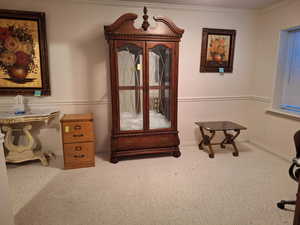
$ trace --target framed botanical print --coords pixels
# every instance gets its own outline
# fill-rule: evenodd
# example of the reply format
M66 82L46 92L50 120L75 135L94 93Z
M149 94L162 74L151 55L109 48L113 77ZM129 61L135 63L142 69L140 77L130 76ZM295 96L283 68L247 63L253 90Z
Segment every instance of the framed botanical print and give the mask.
M46 95L50 95L50 89L48 61L45 20L45 13L41 12L18 11L10 10L0 10L0 95L15 95L19 94L24 95Z
M213 72L232 73L233 69L234 50L235 44L235 40L236 32L235 30L215 29L207 28L203 28L202 37L201 61L200 64L200 72Z

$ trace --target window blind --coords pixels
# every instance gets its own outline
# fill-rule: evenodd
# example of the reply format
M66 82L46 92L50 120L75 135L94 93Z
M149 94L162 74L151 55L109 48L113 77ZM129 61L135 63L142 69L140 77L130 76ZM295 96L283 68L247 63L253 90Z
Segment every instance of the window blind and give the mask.
M292 111L300 112L300 30L295 30L297 31L289 32L288 42L288 55L286 69L286 77L284 85L282 99L282 103L280 106L281 108Z

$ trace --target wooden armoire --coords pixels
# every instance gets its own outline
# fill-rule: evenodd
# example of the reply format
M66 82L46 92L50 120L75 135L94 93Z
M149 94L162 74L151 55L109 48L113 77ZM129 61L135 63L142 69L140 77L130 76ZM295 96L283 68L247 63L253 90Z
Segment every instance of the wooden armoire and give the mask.
M173 22L166 18L162 17L153 17L155 22L154 26L150 26L148 21L147 8L144 8L143 22L141 28L137 29L134 25L137 15L131 13L125 14L120 17L112 24L104 27L106 39L109 45L110 60L112 112L111 162L116 163L121 159L130 156L168 154L178 157L180 156L179 145L180 144L177 127L178 60L179 50L179 43L184 30L177 27Z

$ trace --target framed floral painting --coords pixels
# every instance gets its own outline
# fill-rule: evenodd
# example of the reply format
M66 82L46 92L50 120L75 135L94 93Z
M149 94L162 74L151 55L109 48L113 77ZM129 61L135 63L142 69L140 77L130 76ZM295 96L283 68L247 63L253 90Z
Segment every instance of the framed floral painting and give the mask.
M217 29L203 28L202 37L202 48L201 53L200 72L213 72L232 73L233 69L234 49L235 45L235 41L236 31L234 30Z
M48 62L47 47L45 23L45 13L39 12L20 11L8 10L0 10L0 95L15 95L19 94L24 95L37 95L50 95L50 88Z

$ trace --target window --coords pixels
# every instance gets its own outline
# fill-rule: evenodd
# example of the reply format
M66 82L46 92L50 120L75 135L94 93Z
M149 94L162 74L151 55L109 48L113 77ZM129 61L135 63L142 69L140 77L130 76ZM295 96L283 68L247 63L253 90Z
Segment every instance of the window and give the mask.
M292 113L300 114L300 27L296 27L281 32L281 39L279 53L279 58L274 98L273 107L288 111Z

